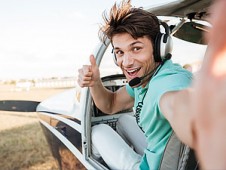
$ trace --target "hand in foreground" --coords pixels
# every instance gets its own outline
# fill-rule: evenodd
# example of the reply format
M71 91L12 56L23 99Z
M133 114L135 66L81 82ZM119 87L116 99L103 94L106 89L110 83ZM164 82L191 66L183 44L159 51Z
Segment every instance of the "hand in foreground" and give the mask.
M209 43L207 50L200 73L197 78L194 84L194 93L192 97L192 103L193 101L192 110L193 122L194 142L194 146L199 160L203 169L226 169L226 101L226 31L226 24L225 20L226 12L225 8L226 4L226 0L215 0L211 10L212 13L211 20L213 27L208 35Z
M90 55L90 61L91 65L83 65L83 67L78 70L78 79L77 81L80 87L92 87L96 82L100 80L100 76L99 69L96 63L96 61L93 55Z

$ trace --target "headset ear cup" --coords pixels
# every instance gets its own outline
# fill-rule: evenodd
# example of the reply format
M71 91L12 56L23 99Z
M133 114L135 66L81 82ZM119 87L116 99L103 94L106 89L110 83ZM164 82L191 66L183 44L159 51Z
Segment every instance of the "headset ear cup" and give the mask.
M166 48L168 39L168 35L167 34L163 34L165 35L162 35L160 42L160 49L159 53L161 60L165 60L164 59L167 53L166 52Z
M161 45L162 34L163 35L162 33L158 33L156 36L155 40L154 49L154 58L155 62L162 62L162 59L160 55Z
M169 53L170 54L171 54L173 45L173 41L171 36L166 34L164 34L164 36L162 38L161 42L160 55L162 60L165 60Z
M169 28L167 24L162 22L161 21L161 25L164 27L165 31L165 34L161 33L159 33L156 35L154 51L154 56L155 62L161 62L165 60L166 59L167 59L171 58L171 54L173 46L173 42L172 38L169 33Z

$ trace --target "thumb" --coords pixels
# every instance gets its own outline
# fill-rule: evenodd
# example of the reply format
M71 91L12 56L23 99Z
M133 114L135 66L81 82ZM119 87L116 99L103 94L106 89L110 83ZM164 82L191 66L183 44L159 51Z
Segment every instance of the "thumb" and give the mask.
M93 56L95 55L90 55L90 62L92 67L96 67L97 66L95 57Z

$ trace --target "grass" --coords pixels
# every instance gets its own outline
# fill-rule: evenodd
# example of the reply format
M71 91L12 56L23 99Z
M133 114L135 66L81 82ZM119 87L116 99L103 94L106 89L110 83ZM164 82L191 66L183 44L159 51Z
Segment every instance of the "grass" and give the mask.
M43 132L38 120L36 113L16 112L8 112L0 110L0 170L57 170L59 169L51 153ZM11 84L0 84L0 100L23 100L42 101L51 96L59 93L66 90L64 89L51 89L33 88L28 91L17 91L15 85Z
M45 170L53 170L58 169L56 164L54 161L48 146L48 144L44 136L41 128L39 122L34 122L36 123L29 124L19 127L6 130L0 132L1 139L0 142L0 169L9 170L24 170L28 169ZM46 164L46 162L51 162L50 164ZM47 166L43 166L44 162ZM33 167L38 164L40 166Z

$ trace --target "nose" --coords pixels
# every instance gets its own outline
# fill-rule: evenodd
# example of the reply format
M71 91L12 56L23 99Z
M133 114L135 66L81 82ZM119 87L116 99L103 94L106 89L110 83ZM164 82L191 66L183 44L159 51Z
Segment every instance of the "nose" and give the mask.
M124 53L122 64L124 66L128 66L132 64L133 64L133 60L134 60L132 56L128 53Z

